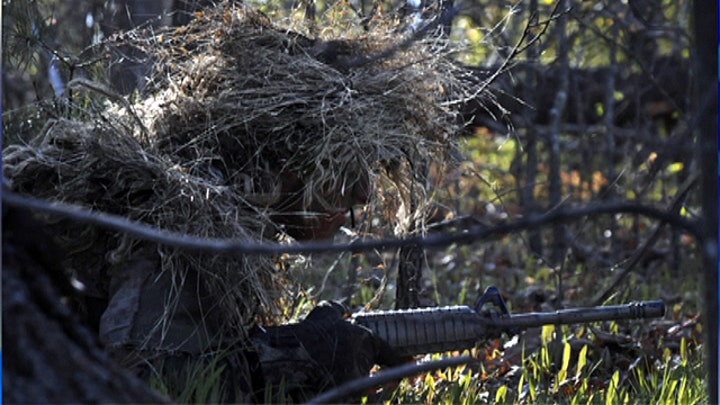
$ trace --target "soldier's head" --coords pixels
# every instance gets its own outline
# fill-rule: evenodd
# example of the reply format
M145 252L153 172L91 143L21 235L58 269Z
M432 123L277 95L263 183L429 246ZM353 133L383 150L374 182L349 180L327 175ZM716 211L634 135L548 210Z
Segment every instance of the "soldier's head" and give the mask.
M330 239L341 227L347 223L352 207L367 203L370 195L370 182L367 174L346 174L343 181L333 186L328 183L317 185L310 182L293 173L286 173L281 178L281 199L274 207L277 213L271 218L289 235L298 240L311 240ZM312 196L308 201L307 194ZM312 191L307 189L313 187Z

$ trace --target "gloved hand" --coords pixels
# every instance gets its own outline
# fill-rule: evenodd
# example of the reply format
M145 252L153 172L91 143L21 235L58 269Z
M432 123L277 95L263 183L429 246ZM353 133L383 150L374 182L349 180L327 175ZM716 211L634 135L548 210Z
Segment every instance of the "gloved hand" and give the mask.
M366 376L375 364L393 366L402 363L402 359L398 358L387 344L378 338L368 329L362 326L352 324L344 319L345 309L341 304L330 302L322 302L308 314L305 320L297 324L284 325L257 332L251 335L251 340L256 348L263 372L266 386L284 387L286 393L295 397L300 394L298 401L353 379Z

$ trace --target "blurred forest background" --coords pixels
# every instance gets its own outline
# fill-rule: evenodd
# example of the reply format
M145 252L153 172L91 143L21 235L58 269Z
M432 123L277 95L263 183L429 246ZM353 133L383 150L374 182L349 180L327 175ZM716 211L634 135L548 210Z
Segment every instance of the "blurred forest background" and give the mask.
M427 18L457 6L450 30L451 39L463 47L456 60L468 68L485 91L463 107L464 128L458 135L457 165L449 172L429 165L430 180L424 187L435 199L427 214L424 233L461 232L475 226L492 227L515 219L597 204L632 201L693 221L701 219L702 209L694 129L698 119L691 106L693 75L691 67L691 2L686 0L569 1L447 0L438 4L428 0L404 3L400 0L252 0L252 4L276 22L308 35L337 36L338 27L357 26L376 14L403 21ZM482 362L476 373L438 373L403 382L389 400L431 402L441 397L451 401L572 401L603 396L611 401L706 400L702 354L703 257L695 235L640 214L616 214L595 216L475 243L423 250L410 286L396 280L401 254L392 251L289 258L302 287L300 305L287 309L289 318L301 316L319 299L339 299L354 308L391 309L402 294L411 294L411 306L471 305L486 287L494 284L504 293L513 313L663 298L669 309L664 320L614 323L529 332L513 344L495 340L474 353ZM182 25L211 1L154 0L3 1L3 144L21 142L42 128L38 103L58 115L65 114L62 100L73 96L65 89L69 80L83 76L106 83L118 94L137 98L147 71L140 55L117 53L111 62L97 57L103 39L140 26ZM372 211L355 210L353 224L336 237L343 241L392 235Z

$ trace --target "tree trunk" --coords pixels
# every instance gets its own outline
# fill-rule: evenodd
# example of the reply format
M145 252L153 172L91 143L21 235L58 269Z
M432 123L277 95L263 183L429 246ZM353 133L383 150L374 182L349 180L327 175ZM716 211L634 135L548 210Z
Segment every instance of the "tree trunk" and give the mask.
M27 210L4 207L3 211L2 258L3 262L2 281L2 319L4 354L3 359L3 400L9 403L66 403L167 403L167 399L153 391L140 380L126 372L116 365L101 348L94 334L80 320L63 301L73 290L59 265L60 259L50 237Z
M704 234L702 240L705 267L704 276L705 280L703 329L705 333L705 359L708 378L709 403L718 403L718 272L718 207L717 203L718 187L715 176L718 163L716 152L718 145L718 94L716 85L718 81L717 70L718 53L717 43L718 39L717 24L718 7L716 2L705 2L695 1L693 5L694 40L695 108L699 115L695 132L697 136L697 150L702 176L702 195L703 213L701 227Z
M527 215L536 215L539 211L538 203L535 198L535 193L538 170L538 149L537 140L538 134L531 130L526 130L526 143L525 148L527 152L527 157L525 171L525 181L524 185L520 181L520 201ZM538 70L534 68L528 71L528 89L521 96L531 105L538 105L540 100L535 93L538 81ZM532 230L528 232L528 241L531 252L537 257L543 257L543 249L542 236L540 230ZM538 18L538 0L531 0L529 5L528 14L528 19L537 24ZM528 49L529 60L533 63L537 63L540 51L537 45L531 45ZM530 123L535 122L537 114L535 109L526 109L525 113L527 117L526 122Z
M407 309L420 307L420 294L422 283L422 272L424 261L424 250L421 246L414 244L401 247L399 254L398 273L396 297L396 309ZM416 184L412 184L408 199L410 207L409 214L414 216L420 204L418 200L419 199L412 187L420 187ZM421 219L416 218L411 221L407 235L413 235L417 233L418 223ZM427 165L423 165L422 171L427 175Z
M403 309L416 308L420 306L421 275L424 256L422 247L415 245L401 247L398 268L397 292L396 299L396 309Z

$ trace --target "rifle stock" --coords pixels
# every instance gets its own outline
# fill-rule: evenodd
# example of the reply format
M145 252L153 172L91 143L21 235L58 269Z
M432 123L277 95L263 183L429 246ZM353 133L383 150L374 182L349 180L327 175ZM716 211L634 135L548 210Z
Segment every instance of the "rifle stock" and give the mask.
M390 345L400 357L428 353L470 349L481 340L496 337L502 333L515 334L523 329L550 324L571 324L613 320L634 319L660 317L664 315L666 305L661 301L647 301L622 305L568 309L552 312L516 314L481 313L467 306L461 306L361 313L353 315L351 322L367 327L378 337Z

